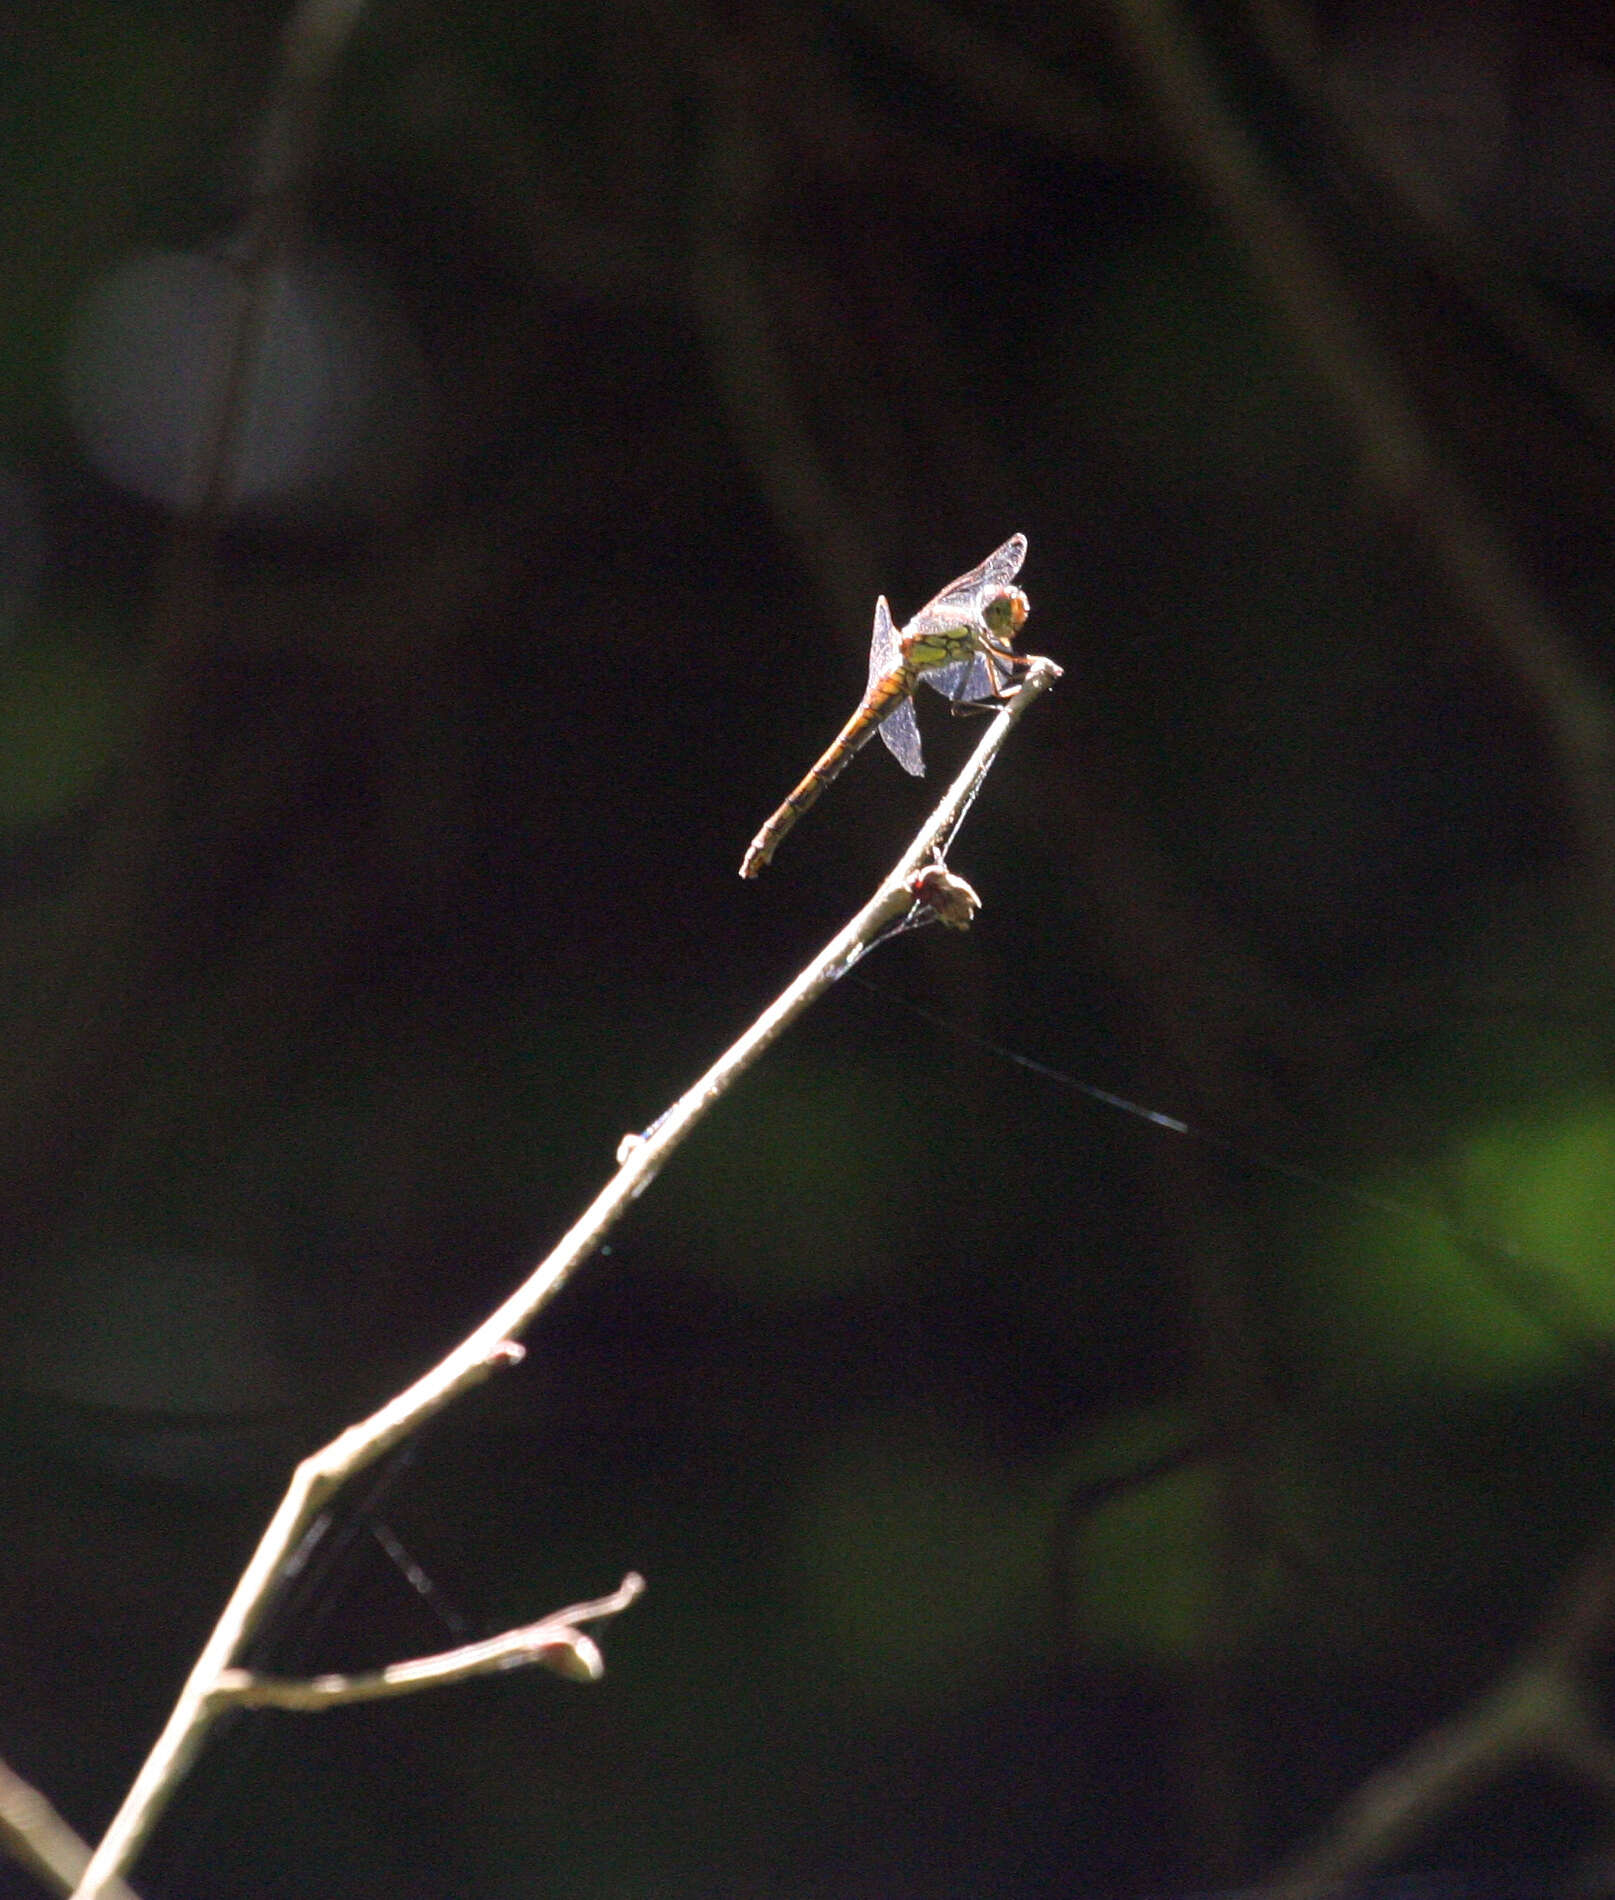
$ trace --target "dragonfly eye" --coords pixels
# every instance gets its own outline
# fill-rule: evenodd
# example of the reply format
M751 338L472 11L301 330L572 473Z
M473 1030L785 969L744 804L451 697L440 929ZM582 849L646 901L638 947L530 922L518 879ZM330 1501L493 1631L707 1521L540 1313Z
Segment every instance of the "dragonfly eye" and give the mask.
M984 609L983 617L990 630L1002 637L1013 638L1026 621L1029 611L1029 603L1024 593L1018 588L1011 588L997 595Z

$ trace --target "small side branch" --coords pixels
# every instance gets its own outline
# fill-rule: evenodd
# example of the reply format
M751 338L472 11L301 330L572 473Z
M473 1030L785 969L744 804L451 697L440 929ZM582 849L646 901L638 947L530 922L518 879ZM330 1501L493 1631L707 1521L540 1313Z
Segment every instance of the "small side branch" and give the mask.
M1372 1873L1410 1845L1433 1821L1483 1784L1530 1762L1545 1764L1607 1796L1615 1787L1615 1749L1599 1724L1596 1696L1587 1675L1615 1642L1615 1528L1612 1522L1572 1570L1538 1632L1509 1667L1464 1710L1429 1730L1397 1759L1370 1775L1340 1808L1328 1832L1253 1891L1252 1900L1328 1900Z
M605 1667L596 1643L577 1625L620 1613L644 1592L644 1579L630 1572L616 1591L607 1596L570 1607L536 1623L444 1652L357 1675L328 1674L310 1679L275 1678L237 1669L222 1671L213 1700L220 1705L307 1711L406 1694L536 1663L574 1681L597 1681Z

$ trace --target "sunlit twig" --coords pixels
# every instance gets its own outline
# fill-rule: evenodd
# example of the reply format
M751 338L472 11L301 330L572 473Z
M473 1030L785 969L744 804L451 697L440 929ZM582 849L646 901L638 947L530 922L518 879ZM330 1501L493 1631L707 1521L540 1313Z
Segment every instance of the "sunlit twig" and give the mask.
M523 1355L518 1338L657 1176L669 1156L711 1108L800 1015L915 906L912 877L938 860L1011 732L1032 703L1062 675L1058 665L1033 657L1018 690L993 719L959 775L870 900L745 1032L649 1130L620 1144L618 1171L559 1243L508 1298L439 1363L367 1419L352 1426L303 1461L196 1663L162 1731L97 1849L75 1893L75 1900L106 1900L179 1786L219 1712L232 1700L221 1688L241 1689L236 1660L264 1615L284 1566L310 1520L340 1487L464 1392Z
M0 1760L0 1843L12 1858L64 1894L72 1893L92 1857L90 1848L39 1791L17 1774L8 1764ZM109 1900L139 1900L131 1888L118 1878L104 1888Z

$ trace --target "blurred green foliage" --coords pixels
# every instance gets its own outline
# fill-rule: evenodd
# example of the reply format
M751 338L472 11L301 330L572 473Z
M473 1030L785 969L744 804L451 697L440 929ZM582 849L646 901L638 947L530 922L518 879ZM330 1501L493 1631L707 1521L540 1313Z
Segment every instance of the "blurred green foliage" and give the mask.
M28 626L0 649L0 832L61 820L83 806L108 775L134 722L137 679L123 644L101 634L86 620L77 625Z
M1487 1233L1507 1236L1510 1250L1520 1256L1520 1304L1528 1304L1532 1282L1545 1280L1550 1312L1581 1317L1581 1339L1588 1347L1606 1345L1615 1335L1615 1097L1601 1093L1557 1106L1542 1102L1531 1119L1475 1130L1461 1146L1454 1172L1457 1201Z
M1084 1490L1099 1488L1093 1504L1067 1525L1072 1598L1072 1637L1081 1652L1129 1665L1160 1665L1182 1668L1201 1655L1217 1604L1218 1472L1203 1454L1193 1455L1194 1422L1176 1407L1162 1405L1119 1416L1088 1435L1060 1467L1061 1484Z
M1575 1375L1586 1354L1600 1351L1615 1320L1615 1279L1610 1270L1609 1237L1615 1206L1615 1103L1596 1098L1453 1132L1450 1160L1420 1169L1387 1168L1359 1184L1366 1195L1401 1214L1365 1209L1350 1217L1322 1222L1297 1284L1310 1352L1344 1386L1400 1388L1413 1395L1442 1388L1507 1389Z
M1030 1486L934 1422L911 1416L867 1420L822 1447L806 1483L792 1543L804 1601L828 1668L864 1702L913 1710L947 1705L996 1681L1010 1681L1037 1666L1048 1641L1049 1563L1057 1501L1046 1491Z

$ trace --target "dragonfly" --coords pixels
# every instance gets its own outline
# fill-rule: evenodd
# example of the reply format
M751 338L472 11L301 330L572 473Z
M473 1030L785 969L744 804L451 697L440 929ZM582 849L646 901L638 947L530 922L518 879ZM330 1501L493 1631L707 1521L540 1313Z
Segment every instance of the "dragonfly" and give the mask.
M752 879L767 865L784 837L877 730L899 763L913 776L924 775L924 763L913 699L921 679L952 702L956 711L986 709L1010 698L1029 659L1011 646L1029 613L1028 597L1012 583L1028 552L1026 536L1016 533L974 569L950 583L898 631L894 627L884 595L876 603L867 687L860 705L825 752L754 837L740 866L740 876Z

